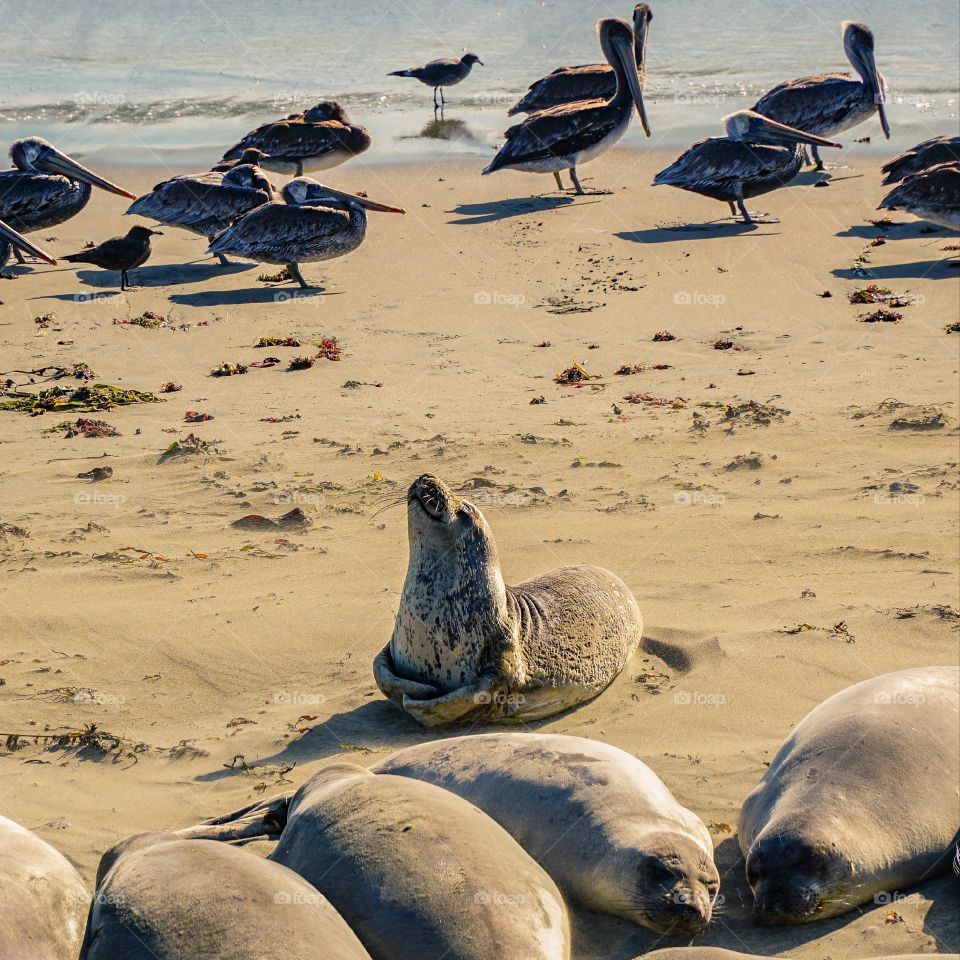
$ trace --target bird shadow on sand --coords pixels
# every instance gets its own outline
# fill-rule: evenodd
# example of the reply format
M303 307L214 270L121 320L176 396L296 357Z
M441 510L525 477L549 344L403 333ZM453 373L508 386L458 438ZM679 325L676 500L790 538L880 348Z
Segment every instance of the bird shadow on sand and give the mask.
M780 231L766 230L761 232L763 227L775 225L760 223L749 224L733 221L710 221L705 223L676 226L662 226L643 230L618 232L613 235L627 241L641 244L650 243L662 243L697 240L719 239L742 234L755 237L778 236Z
M838 279L874 282L880 280L912 279L919 280L929 280L956 279L958 275L957 269L950 266L950 264L960 262L945 258L885 265L869 265L869 278L852 268L836 268L831 271L832 275Z
M168 298L171 302L183 305L199 307L210 307L249 304L255 304L303 302L312 302L319 306L323 298L341 295L341 293L328 291L322 285L308 289L293 287L279 287L257 288L250 287L234 290L207 291L188 294L173 294Z
M447 212L462 217L447 222L456 225L475 225L493 222L515 216L543 213L574 203L574 196L535 196L469 204L462 204Z
M919 239L926 235L923 231L929 227L922 221L892 221L881 228L868 223L852 225L845 230L836 232L836 236L842 238L853 238L867 240L873 240L879 236L888 241L910 239ZM884 211L877 211L878 218L882 218ZM938 239L932 235L933 240Z

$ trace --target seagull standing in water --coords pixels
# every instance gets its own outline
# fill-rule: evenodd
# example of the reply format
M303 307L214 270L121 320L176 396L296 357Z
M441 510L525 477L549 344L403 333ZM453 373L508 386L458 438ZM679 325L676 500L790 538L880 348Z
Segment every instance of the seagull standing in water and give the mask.
M635 56L635 47L645 50L645 38L636 39L630 25L621 19L610 18L599 20L597 27L601 47L616 77L615 92L609 100L595 100L559 105L532 115L505 131L506 140L492 161L482 172L487 175L501 169L514 169L530 172L552 172L561 191L560 170L568 170L577 195L585 193L577 175L577 166L592 159L618 142L627 129L635 105L645 133L650 136ZM646 31L645 19L641 28Z
M695 144L670 166L656 175L653 185L669 185L727 202L734 217L738 207L745 223L750 224L754 222L744 203L745 199L764 194L787 184L799 171L803 164L804 144L841 148L838 144L777 122L749 110L743 110L724 118L727 137L706 139Z
M283 202L271 202L255 209L217 236L210 246L210 252L218 254L231 253L247 259L286 266L290 274L302 288L310 289L299 268L300 262L316 262L340 257L358 248L366 236L366 210L403 214L403 209L377 203L365 197L342 192L305 177L292 179L281 191Z
M860 77L859 81L852 80L848 73L830 73L804 77L782 83L765 94L753 107L753 111L783 124L823 137L833 137L861 123L878 113L884 135L889 141L890 129L884 105L885 83L876 66L873 34L864 24L847 21L842 24L843 45L846 56ZM816 170L824 169L816 146L812 146Z
M591 64L578 66L561 67L530 85L526 94L507 112L511 116L522 113L533 113L558 105L580 101L598 99L609 100L616 92L616 73L609 64ZM640 3L635 6L633 17L635 44L635 59L641 86L645 84L645 46L652 14L649 4Z
M393 76L414 78L433 89L435 110L444 106L446 102L443 93L443 88L458 84L469 75L474 64L485 65L475 53L466 53L460 58L437 59L419 67L391 72L387 76ZM436 101L438 90L440 94L440 102Z
M91 197L92 186L134 200L134 195L94 173L41 138L33 137L15 141L9 151L15 169L0 172L0 219L18 233L29 233L59 225L82 211ZM0 238L0 268L5 264L10 252L10 245ZM17 260L24 262L19 250L15 245Z

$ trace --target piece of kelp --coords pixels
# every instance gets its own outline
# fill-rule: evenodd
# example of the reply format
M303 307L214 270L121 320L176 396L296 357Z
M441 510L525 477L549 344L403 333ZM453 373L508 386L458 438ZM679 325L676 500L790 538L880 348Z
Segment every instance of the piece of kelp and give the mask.
M0 393L0 410L9 410L32 413L41 413L47 411L72 410L91 411L109 409L116 406L140 403L162 402L161 398L150 392L128 389L102 383L95 383L72 387L55 386L36 393L25 391L5 390Z

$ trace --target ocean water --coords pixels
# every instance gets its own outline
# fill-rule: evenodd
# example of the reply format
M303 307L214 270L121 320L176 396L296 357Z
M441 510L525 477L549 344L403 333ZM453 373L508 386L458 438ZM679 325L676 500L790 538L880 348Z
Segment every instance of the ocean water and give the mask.
M594 26L600 16L630 17L633 5L585 0L405 0L378 4L365 0L289 0L281 5L255 0L64 0L56 5L6 4L0 47L0 128L4 145L20 136L41 135L75 155L120 162L207 166L251 127L330 98L340 100L355 121L369 127L375 140L366 161L385 162L456 156L489 157L508 121L506 112L530 83L558 65L602 62ZM875 32L878 64L888 83L893 140L887 145L874 119L844 136L845 146L869 135L871 150L899 150L935 134L958 131L960 8L956 0L790 0L653 0L646 95L654 146L680 149L705 136L721 134L720 118L749 105L776 82L808 74L849 68L841 48L840 21L861 19ZM431 90L413 80L385 76L389 71L474 51L484 60L462 84L447 91L451 101L441 122L434 119ZM632 124L625 143L645 143L639 123Z

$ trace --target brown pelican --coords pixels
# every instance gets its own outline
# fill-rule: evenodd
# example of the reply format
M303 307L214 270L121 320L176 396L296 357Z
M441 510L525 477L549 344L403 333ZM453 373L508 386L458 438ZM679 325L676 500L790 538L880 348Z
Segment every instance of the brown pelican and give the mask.
M232 160L222 161L214 165L210 168L212 172L225 172L230 170L237 166L244 165L260 166L266 155L263 151L255 147L250 147L243 150L239 158Z
M960 161L960 136L949 136L945 135L922 142L907 152L884 165L881 169L886 175L882 183L887 184L896 183L908 176L918 173L938 164Z
M138 225L131 228L125 236L112 238L98 245L64 257L65 260L76 263L89 263L107 270L119 271L121 275L121 292L129 286L128 271L140 266L146 262L151 253L151 236L163 234L161 232Z
M616 143L627 130L634 103L646 135L650 134L634 52L635 40L630 26L621 19L609 18L598 21L597 27L601 47L616 76L616 91L608 101L594 100L556 106L530 116L505 132L506 140L492 161L482 172L486 175L505 167L530 172L553 172L559 188L563 189L559 171L568 169L577 194L584 194L576 170L577 164L587 162ZM645 48L645 42L639 41L639 49Z
M509 115L535 112L561 104L593 99L609 100L616 93L616 75L612 67L606 64L591 64L559 68L532 84L518 103L509 110ZM635 6L633 17L635 44L635 59L642 88L645 81L645 47L649 24L652 19L652 13L648 3L640 3Z
M903 209L915 216L954 230L960 230L960 162L954 161L937 165L907 177L883 198L877 209Z
M299 263L327 260L342 256L355 250L364 240L366 228L366 210L404 214L402 209L377 203L365 197L341 192L305 177L292 179L281 191L283 202L272 202L256 208L217 236L210 246L210 252L221 254L230 253L260 262L285 265L303 289L309 287L299 270Z
M57 226L80 212L90 199L92 185L134 200L135 195L100 177L41 138L34 137L15 141L10 148L10 156L15 169L0 172L0 218L22 234ZM4 265L9 254L9 246L3 243L0 247L0 268ZM17 259L24 262L17 249Z
M424 84L433 88L435 110L445 104L443 88L458 84L468 76L475 62L484 65L476 54L466 53L460 58L437 59L419 67L391 72L388 76L408 77L417 79ZM440 103L436 100L438 90L440 94Z
M727 202L734 217L738 206L745 223L754 223L744 204L744 199L764 194L785 185L798 173L803 163L803 144L841 148L838 144L779 123L749 110L743 110L724 118L727 137L706 139L695 144L670 166L656 175L653 185L669 185Z
M885 138L890 139L890 130L884 106L885 84L877 69L874 56L874 36L864 24L846 21L842 24L844 52L862 80L854 82L848 73L831 73L799 78L779 85L768 92L751 108L756 112L779 122L822 137L832 137L863 122L877 112ZM816 169L824 169L816 145L813 152Z
M33 244L19 233L0 220L0 244L5 251L3 257L4 263L9 254L9 247L24 251L36 258L52 265L56 265L56 260L40 248Z
M183 228L211 240L232 223L253 209L276 198L273 185L257 166L244 163L226 171L176 177L160 183L130 206L126 213L151 218L162 223ZM221 264L228 264L227 259L220 254Z
M322 101L309 110L257 128L249 133L223 155L223 161L239 160L245 150L252 147L262 151L261 166L276 172L303 175L304 170L324 170L338 165L368 149L372 140L367 129L352 123L339 103L332 101Z

